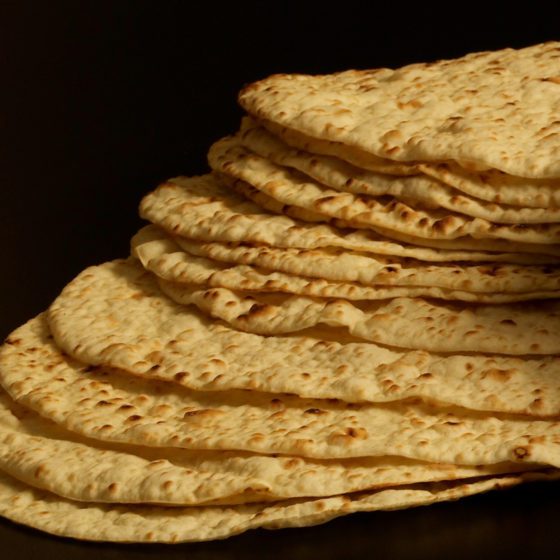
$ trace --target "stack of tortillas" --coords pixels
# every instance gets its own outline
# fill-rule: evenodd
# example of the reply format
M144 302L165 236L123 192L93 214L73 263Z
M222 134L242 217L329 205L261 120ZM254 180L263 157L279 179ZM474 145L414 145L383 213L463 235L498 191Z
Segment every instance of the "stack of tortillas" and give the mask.
M276 528L312 525L350 512L401 508L447 500L527 481L559 478L560 455L560 42L515 51L508 50L394 70L349 71L327 76L278 75L243 89L239 99L247 114L238 133L215 143L208 152L212 175L170 180L142 200L141 215L152 222L132 239L132 257L86 269L64 289L48 311L11 333L0 352L0 515L56 534L94 540L179 542L222 538L256 527Z

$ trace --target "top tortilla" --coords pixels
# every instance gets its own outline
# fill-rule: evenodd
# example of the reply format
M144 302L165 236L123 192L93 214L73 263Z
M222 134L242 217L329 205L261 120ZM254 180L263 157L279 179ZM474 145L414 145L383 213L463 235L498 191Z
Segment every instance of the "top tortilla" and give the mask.
M560 178L560 121L557 117L560 110L560 42L550 42L518 50L509 49L493 52L473 53L458 59L411 65L398 69L352 70L324 76L275 75L246 87L240 94L239 101L250 114L282 125L319 139L338 141L381 157L403 162L455 160L468 168L494 168L516 176L536 178Z

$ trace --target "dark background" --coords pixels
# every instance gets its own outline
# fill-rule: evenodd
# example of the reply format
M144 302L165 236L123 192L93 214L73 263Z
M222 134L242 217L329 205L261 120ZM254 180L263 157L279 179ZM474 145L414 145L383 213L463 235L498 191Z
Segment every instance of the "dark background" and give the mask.
M235 102L236 92L246 83L276 72L329 72L342 69L388 66L459 56L470 51L523 46L559 37L558 19L546 3L531 2L521 10L510 3L449 3L440 7L425 2L412 9L404 3L352 2L260 2L216 3L116 1L108 2L0 2L0 337L45 308L67 282L86 266L128 254L128 240L140 225L136 210L141 197L168 176L206 172L205 152L212 141L236 129L241 113ZM0 540L12 558L119 558L178 557L201 558L342 558L376 556L383 558L510 557L518 551L528 558L557 551L556 523L560 494L559 485L535 486L402 513L360 515L314 529L276 533L255 532L223 543L175 547L121 547L78 544L52 538L0 521Z

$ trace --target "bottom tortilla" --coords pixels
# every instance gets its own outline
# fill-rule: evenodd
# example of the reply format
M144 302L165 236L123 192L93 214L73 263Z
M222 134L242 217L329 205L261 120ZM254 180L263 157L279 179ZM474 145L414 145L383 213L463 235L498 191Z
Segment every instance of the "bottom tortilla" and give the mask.
M176 543L203 541L226 538L253 528L275 529L316 525L349 513L380 510L393 510L451 500L495 489L510 487L526 481L560 479L560 470L545 471L493 477L467 482L461 481L437 483L427 483L371 492L308 500L294 500L272 504L255 504L242 506L170 508L78 503L63 499L47 492L29 487L0 472L0 515L14 521L55 535L91 541Z

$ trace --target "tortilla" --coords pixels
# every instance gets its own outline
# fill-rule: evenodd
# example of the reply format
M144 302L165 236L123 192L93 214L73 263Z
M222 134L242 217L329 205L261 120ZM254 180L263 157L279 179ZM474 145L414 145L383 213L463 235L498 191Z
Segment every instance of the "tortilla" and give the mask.
M444 208L462 214L496 223L524 224L537 223L552 223L560 221L560 207L531 208L501 204L474 197L452 187L456 184L463 185L467 179L460 181L451 176L448 167L442 164L429 176L432 167L424 164L421 168L426 174L407 176L388 175L364 170L347 163L335 156L323 156L292 148L250 119L244 119L240 130L240 142L250 151L281 166L285 166L298 170L321 184L342 192L378 197L385 196L392 196L405 203L412 205L419 204L428 208ZM541 192L528 194L522 185L517 185L515 191L519 194L514 200L519 203L524 203L525 199L537 197ZM495 173L488 178L501 187L499 192L495 193L491 198L501 200L504 196L504 181L499 182L500 175ZM445 173L446 182L441 182L436 176ZM463 169L464 177L471 177ZM525 183L531 182L525 179Z
M555 179L560 177L560 137L556 120L560 65L558 54L560 42L549 42L518 50L508 49L493 52L473 53L457 59L406 66L400 69L352 70L323 76L275 75L246 87L239 95L239 102L250 114L288 127L314 138L336 141L383 158L404 162L454 160L468 169L498 169L512 176Z
M13 399L69 430L89 438L126 444L193 449L248 451L254 453L295 455L320 459L346 459L356 457L398 456L422 461L466 465L480 465L514 462L560 466L560 424L553 419L548 421L525 416L469 411L455 407L435 406L415 401L406 401L387 404L345 403L338 401L304 399L292 396L242 391L204 393L184 389L175 384L145 380L104 368L92 368L67 357L51 342L44 318L38 317L14 332L0 351L0 382Z
M378 227L418 237L448 240L468 236L478 239L500 239L523 243L553 244L560 242L560 224L512 224L499 224L478 218L470 219L463 215L445 210L424 208L418 205L414 207L391 198L358 196L349 192L342 192L328 188L300 173L278 165L251 152L242 146L239 136L223 138L211 147L208 155L209 163L214 170L244 181L281 203L325 215L325 222L333 218L342 220L354 227Z
M346 330L357 340L367 340L390 347L444 353L458 353L473 352L509 355L560 355L560 302L542 302L531 305L526 303L494 306L435 301L406 297L377 301L351 302L340 299L334 300L287 294L249 294L224 288L208 288L175 283L161 279L159 284L163 292L173 300L184 305L194 304L206 314L226 322L236 329L268 336L302 331L322 325ZM333 330L333 337L339 332Z
M368 286L353 282L334 282L323 279L282 273L245 265L230 264L196 256L184 250L169 236L154 226L147 226L138 232L131 240L131 253L140 260L143 267L165 280L179 283L212 287L223 287L235 290L241 289L245 292L278 292L320 297L339 298L350 300L375 300L399 297L432 297L440 299L490 303L505 303L541 299L556 298L560 295L560 291L545 291L514 293L487 293L450 290L433 286L393 286L382 284Z
M104 503L128 503L171 505L231 504L270 501L292 498L326 496L420 482L462 479L515 472L535 467L511 463L483 466L463 466L425 463L396 457L367 458L325 461L286 456L279 457L235 452L192 451L181 449L154 449L146 447L104 443L76 435L12 401L4 393L0 396L0 470L29 485L71 500Z
M399 351L371 343L346 342L338 331L339 341L326 340L324 331L287 336L264 337L237 331L219 323L207 320L193 308L175 304L161 293L154 279L134 263L117 261L86 270L71 282L51 307L49 320L58 345L68 354L88 364L112 366L138 376L174 382L196 390L228 392L233 389L249 389L270 393L294 393L304 397L341 399L350 402L362 401L387 402L419 397L430 402L454 404L474 409L527 413L540 416L558 415L560 411L560 357L546 357L530 359L489 355L442 355L419 351Z
M370 252L375 254L407 257L433 262L476 261L528 264L542 264L557 263L560 256L560 246L506 242L502 240L426 240L437 249L414 246L410 237L401 243L368 230L342 230L326 225L313 225L281 215L274 215L233 192L211 175L190 178L180 177L166 182L144 197L140 206L140 215L170 233L197 240L204 241L262 244L274 247L313 249L323 247L333 247L354 251ZM398 236L392 231L393 238Z
M322 499L281 502L271 505L267 504L227 507L173 508L127 506L112 506L97 504L78 504L29 487L4 474L0 474L0 515L9 519L55 535L93 541L174 543L202 541L226 538L259 527L270 529L308 526L326 522L339 516L361 511L393 510L457 499L482 492L511 487L526 481L557 479L556 472L546 472L501 476L470 482L427 484L353 495L347 495Z

